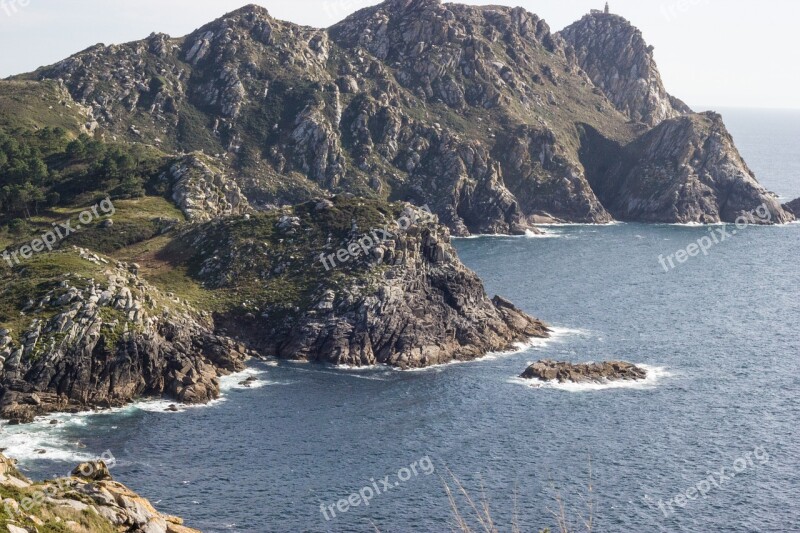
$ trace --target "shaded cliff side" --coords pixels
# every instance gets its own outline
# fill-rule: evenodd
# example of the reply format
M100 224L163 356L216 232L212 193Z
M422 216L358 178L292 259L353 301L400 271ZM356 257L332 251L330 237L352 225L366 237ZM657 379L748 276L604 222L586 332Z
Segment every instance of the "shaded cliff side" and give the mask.
M621 151L619 161L592 177L593 187L609 210L619 219L658 222L702 223L733 222L740 216L746 216L764 206L769 213L762 223L784 223L794 220L794 215L783 207L774 195L760 185L734 146L733 140L717 113L705 113L688 115L667 120Z

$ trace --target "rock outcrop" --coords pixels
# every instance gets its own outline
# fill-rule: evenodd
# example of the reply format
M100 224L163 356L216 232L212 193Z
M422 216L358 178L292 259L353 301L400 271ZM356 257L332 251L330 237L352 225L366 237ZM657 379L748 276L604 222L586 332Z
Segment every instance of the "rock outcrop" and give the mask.
M263 355L357 366L384 364L405 368L422 367L457 360L471 360L491 352L512 349L515 343L550 335L547 327L502 298L489 299L478 277L461 264L451 243L449 231L424 211L406 204L389 204L336 197L331 200L307 203L275 213L214 222L194 229L176 239L174 255L181 255L181 248L200 251L189 261L195 268L189 273L210 288L224 294L242 294L235 308L216 318L221 327Z
M204 222L220 217L244 214L250 210L248 200L241 191L236 181L226 176L222 170L216 167L212 159L199 153L181 157L171 165L169 171L162 178L170 183L172 188L172 199L190 221Z
M617 361L611 362L580 364L543 360L530 365L521 376L523 378L548 382L571 383L599 383L617 381L644 380L647 376L647 371L630 363Z
M18 471L15 461L0 454L0 486L3 496L0 506L0 523L11 533L26 533L40 531L68 531L76 533L201 533L184 525L182 519L159 513L150 502L111 478L107 465L102 461L82 464L68 477L52 479L37 483L28 479Z
M792 221L795 217L781 205L776 196L761 186L736 149L732 138L718 113L693 114L666 120L634 142L623 148L616 162L602 172L591 176L590 182L604 205L620 220L672 223L700 223L735 222L741 215L758 224L777 224ZM764 211L765 216L753 216Z
M8 286L31 286L37 289L22 296L27 300L13 330L6 327L0 340L0 417L20 422L30 422L36 416L55 411L74 411L123 405L140 397L168 395L184 403L205 403L220 396L218 376L244 369L244 348L226 337L215 335L213 321L178 298L163 293L136 275L137 265L114 262L85 250L76 249L40 255L7 275Z
M785 210L790 211L796 218L800 218L800 198L792 201L788 203L783 206Z
M591 13L558 34L575 49L580 66L589 76L595 85L603 91L619 110L633 121L655 126L667 119L691 112L687 105L667 93L653 57L653 48L646 43L640 31L623 17L604 13Z

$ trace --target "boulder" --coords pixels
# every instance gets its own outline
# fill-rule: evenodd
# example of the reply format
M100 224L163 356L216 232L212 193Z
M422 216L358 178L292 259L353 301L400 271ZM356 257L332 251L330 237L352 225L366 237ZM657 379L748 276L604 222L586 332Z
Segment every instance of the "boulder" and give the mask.
M71 473L72 475L90 481L97 481L112 480L109 470L104 461L92 461L79 464Z

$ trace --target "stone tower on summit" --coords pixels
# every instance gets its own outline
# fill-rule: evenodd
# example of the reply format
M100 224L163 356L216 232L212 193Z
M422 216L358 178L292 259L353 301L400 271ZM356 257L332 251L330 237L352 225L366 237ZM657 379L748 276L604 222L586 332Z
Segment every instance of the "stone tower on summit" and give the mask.
M610 7L608 2L606 2L604 12L606 14L610 14Z

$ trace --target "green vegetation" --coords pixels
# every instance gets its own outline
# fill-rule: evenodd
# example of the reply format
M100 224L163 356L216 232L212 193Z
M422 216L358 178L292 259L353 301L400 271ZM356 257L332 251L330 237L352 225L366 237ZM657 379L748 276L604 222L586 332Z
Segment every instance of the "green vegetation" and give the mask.
M400 216L403 206L380 201L336 197L331 208L316 210L316 202L307 202L285 210L229 219L223 223L213 222L191 229L168 243L154 255L158 260L171 265L169 274L162 272L158 274L159 283L190 301L217 312L243 314L258 309L269 309L273 316L291 314L312 304L322 291L329 289L336 291L358 287L368 290L375 276L381 275L382 268L371 268L363 258L346 262L327 272L319 257L323 253L334 253L370 231L390 224ZM297 218L295 225L280 227L282 217ZM188 284L184 275L195 281Z
M82 280L81 285L86 285L85 280L96 278L102 273L101 267L82 259L73 253L56 252L35 255L29 261L10 269L4 262L0 267L0 327L12 329L12 338L16 336L29 325L32 318L48 319L56 313L58 309L33 309L32 304L41 300L48 293L59 289L60 283L68 279L77 284L77 280Z
M114 199L143 197L148 186L154 193L163 193L156 179L163 169L165 162L163 155L154 149L138 145L107 144L82 134L73 139L65 129L48 127L37 131L0 131L0 222L20 218L29 219L49 207L79 203L93 197L110 197Z

